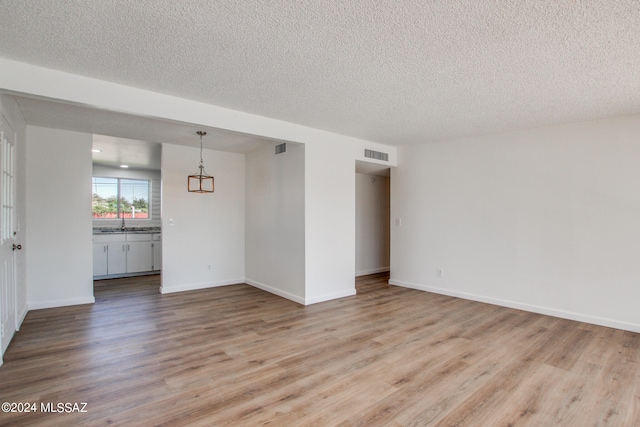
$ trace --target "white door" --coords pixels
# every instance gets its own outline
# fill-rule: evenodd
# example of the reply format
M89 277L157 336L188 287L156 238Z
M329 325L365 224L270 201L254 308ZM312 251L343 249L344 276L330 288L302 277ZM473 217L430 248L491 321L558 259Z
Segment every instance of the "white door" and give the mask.
M4 117L0 116L0 201L0 326L1 344L0 355L4 354L16 329L16 297L15 256L14 251L20 247L14 239L15 229L15 134L8 124Z

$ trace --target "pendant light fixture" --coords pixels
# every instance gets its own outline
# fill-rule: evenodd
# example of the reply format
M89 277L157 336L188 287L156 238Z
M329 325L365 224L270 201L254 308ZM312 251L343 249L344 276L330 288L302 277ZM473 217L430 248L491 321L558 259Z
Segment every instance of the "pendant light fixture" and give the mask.
M203 131L199 131L195 132L200 136L200 157L199 172L195 174L188 176L188 192L205 193L214 193L214 177L207 175L204 169L202 155L203 148L202 141L202 137L208 133Z

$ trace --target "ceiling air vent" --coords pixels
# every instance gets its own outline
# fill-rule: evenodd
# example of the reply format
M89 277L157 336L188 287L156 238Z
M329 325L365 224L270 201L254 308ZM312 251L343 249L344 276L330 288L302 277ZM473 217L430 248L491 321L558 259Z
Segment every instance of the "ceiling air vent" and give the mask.
M388 161L388 153L385 153L372 150L368 149L365 149L365 157L375 159L377 160Z
M286 152L286 143L284 143L277 145L275 148L275 154L277 155Z

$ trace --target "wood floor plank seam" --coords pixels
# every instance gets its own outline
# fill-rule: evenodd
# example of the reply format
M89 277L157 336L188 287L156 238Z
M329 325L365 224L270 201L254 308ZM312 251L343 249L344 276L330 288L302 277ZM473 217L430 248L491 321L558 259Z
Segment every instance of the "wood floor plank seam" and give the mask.
M357 295L306 307L244 284L163 295L159 293L159 276L114 279L95 282L96 304L30 311L5 354L0 373L0 400L7 402L87 402L87 413L0 413L0 425L53 426L159 425L246 426L264 425L285 426L520 426L640 426L640 334L388 285L388 272L356 278Z

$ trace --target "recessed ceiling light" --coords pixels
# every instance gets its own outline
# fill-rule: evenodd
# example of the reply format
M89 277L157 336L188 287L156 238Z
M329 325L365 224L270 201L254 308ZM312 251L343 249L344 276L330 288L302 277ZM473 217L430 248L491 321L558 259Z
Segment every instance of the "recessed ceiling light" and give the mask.
M120 165L121 168L128 168L129 166L125 164Z
M103 151L99 149L98 149L92 149L91 151L94 153L99 153Z

